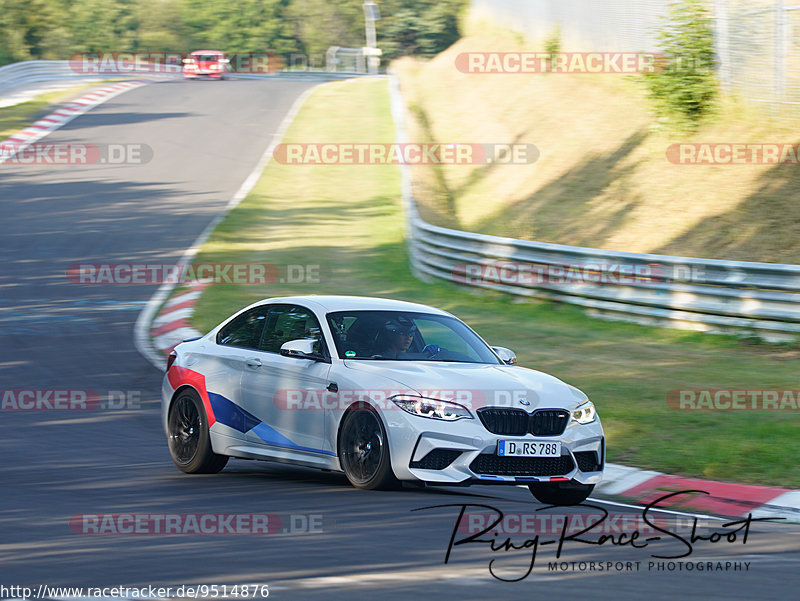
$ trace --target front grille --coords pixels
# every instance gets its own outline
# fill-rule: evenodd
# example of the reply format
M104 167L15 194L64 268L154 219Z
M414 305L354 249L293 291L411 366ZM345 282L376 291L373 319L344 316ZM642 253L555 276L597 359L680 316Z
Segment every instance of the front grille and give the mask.
M523 410L517 409L489 408L484 408L477 411L480 420L488 431L495 434L518 436L526 434L528 430L530 415Z
M569 412L561 409L545 409L537 410L530 414L521 409L495 408L481 408L477 413L480 420L486 429L493 434L513 436L520 436L530 433L536 436L557 436L563 433L569 421Z
M447 467L458 457L463 453L461 451L445 449L434 449L420 460L411 462L409 467L413 468L437 470L441 470Z
M582 451L574 453L577 464L579 469L584 472L592 472L601 470L602 466L598 460L598 455L596 451Z
M474 473L481 474L516 476L549 476L564 475L574 470L574 463L570 455L564 455L557 457L546 458L530 457L515 457L499 456L491 454L481 454L471 463L470 468Z
M531 417L529 430L531 434L538 436L557 436L563 433L569 421L569 413L565 410L539 410L534 412Z

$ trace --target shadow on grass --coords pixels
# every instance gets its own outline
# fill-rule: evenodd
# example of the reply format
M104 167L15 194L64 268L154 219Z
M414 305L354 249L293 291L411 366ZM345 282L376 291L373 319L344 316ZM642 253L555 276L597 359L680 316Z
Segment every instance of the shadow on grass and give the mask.
M767 254L776 262L800 263L800 202L800 171L796 165L775 165L758 178L759 188L733 209L721 215L705 219L690 229L652 252L667 254L682 254L732 260L757 261ZM708 254L708 248L719 249L714 253Z
M624 179L636 169L636 165L619 166L623 161L645 142L648 135L645 131L640 130L630 136L615 150L606 154L588 156L562 176L532 194L500 209L477 224L473 229L480 232L519 237L526 239L574 244L575 238L579 238L582 246L602 246L607 238L624 224L627 215L637 204L636 200L627 201L615 209L611 215L600 224L588 206L591 200L601 195L612 184Z
M448 182L443 166L435 164L418 166L415 170L414 185L425 187L425 182L433 178L429 189L421 194L417 193L417 200L418 208L423 219L441 226L456 229L464 229L458 216L457 199L482 182L495 171L499 163L492 162L482 164L474 168L460 185L452 187ZM427 112L417 103L409 105L409 109L414 115L423 133L424 141L428 143L436 143L437 139ZM512 140L511 145L523 143L524 133L520 133Z

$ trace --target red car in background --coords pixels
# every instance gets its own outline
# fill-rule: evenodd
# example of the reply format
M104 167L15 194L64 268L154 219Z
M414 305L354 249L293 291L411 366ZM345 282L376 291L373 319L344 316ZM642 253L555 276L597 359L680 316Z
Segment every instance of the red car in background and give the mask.
M219 51L200 50L192 52L183 61L183 74L186 79L196 79L202 77L206 77L216 79L224 79L224 75L227 70L228 60L223 52Z

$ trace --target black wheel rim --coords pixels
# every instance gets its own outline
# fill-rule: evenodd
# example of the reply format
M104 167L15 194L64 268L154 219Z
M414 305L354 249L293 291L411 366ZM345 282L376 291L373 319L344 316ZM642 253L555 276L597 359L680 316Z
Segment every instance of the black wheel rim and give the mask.
M377 416L370 411L358 411L350 417L342 435L341 452L341 457L346 474L355 482L359 484L364 484L370 481L378 472L383 456L385 443L382 429Z
M176 461L182 465L190 463L197 453L201 428L200 416L195 403L191 397L183 396L176 401L171 410L169 421L169 430L170 448Z

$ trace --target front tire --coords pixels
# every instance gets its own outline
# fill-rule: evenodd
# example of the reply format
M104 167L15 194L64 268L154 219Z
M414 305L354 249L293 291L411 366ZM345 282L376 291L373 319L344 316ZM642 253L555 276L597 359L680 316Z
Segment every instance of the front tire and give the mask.
M379 415L372 409L362 408L346 412L343 419L339 441L339 455L342 468L351 484L357 488L371 490L396 488L398 482L392 471L386 432Z
M170 407L168 419L168 442L171 457L176 466L185 473L216 473L222 470L230 457L214 453L211 447L207 420L204 408L201 400L195 391L187 389L179 394Z
M586 500L594 489L595 484L582 484L573 480L568 482L542 482L529 484L529 489L534 497L540 502L547 505L566 506L579 504Z

